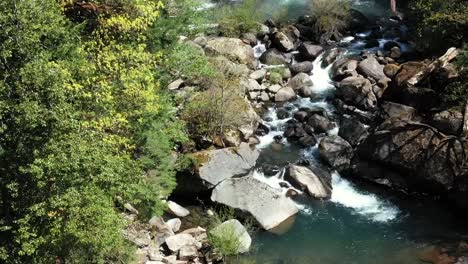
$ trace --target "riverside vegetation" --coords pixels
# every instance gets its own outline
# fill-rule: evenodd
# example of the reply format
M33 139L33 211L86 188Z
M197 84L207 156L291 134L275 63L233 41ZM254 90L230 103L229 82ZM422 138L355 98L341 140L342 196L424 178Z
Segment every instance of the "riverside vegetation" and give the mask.
M263 25L268 16L257 9L258 1L248 0L238 5L225 7L218 10L194 11L200 4L185 0L167 1L145 0L95 0L91 1L63 0L8 0L0 2L0 193L0 263L130 263L136 260L135 252L136 246L122 235L122 231L161 216L168 211L167 198L183 183L176 180L197 170L200 160L206 161L206 150L231 148L221 155L236 156L240 142L257 143L253 135L258 132L258 119L245 95L253 102L265 94L256 94L251 98L244 80L254 67L237 64L245 58L236 54L236 58L217 57L212 54L228 53L205 37L223 37L255 45L259 31L265 36L276 35L270 29L289 28L270 20ZM434 88L442 102L438 107L463 111L468 99L468 5L462 0L408 0L407 12L411 15L408 22L419 57L437 57L452 46L462 49L454 64L458 73L455 77L443 80ZM352 26L351 6L340 0L311 0L310 16L303 19L303 24L312 30L310 39L323 44L338 41ZM215 235L208 232L207 244L216 249L221 257L212 259L228 262L230 256L239 254L239 236L229 227ZM283 70L275 69L258 79L281 85L289 78ZM212 229L237 216L232 211L215 216ZM272 45L289 50L283 39L278 38ZM284 34L289 39L299 40L292 29ZM276 91L266 95L265 102L275 97ZM217 180L210 184L210 190L222 181ZM249 221L242 221L249 231ZM195 261L192 254L187 261Z

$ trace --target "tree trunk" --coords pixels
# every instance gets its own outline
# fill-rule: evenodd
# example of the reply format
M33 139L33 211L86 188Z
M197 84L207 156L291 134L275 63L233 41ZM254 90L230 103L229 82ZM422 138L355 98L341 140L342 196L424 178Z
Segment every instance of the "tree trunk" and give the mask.
M390 3L391 9L393 13L397 14L396 5L396 0L390 0Z
M434 71L446 65L457 56L460 52L461 51L453 47L449 49L448 49L446 53L442 56L427 66L422 70L411 77L407 82L407 84L414 86L416 85L422 80L428 76Z

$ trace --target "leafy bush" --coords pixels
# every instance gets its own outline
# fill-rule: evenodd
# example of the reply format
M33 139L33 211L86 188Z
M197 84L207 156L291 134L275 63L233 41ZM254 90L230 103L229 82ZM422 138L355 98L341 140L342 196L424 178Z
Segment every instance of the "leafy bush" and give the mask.
M311 13L311 17L314 22L316 34L328 33L326 34L336 34L347 26L350 18L350 13L351 7L349 1L343 0L311 0L310 7Z
M216 72L215 68L209 61L208 57L206 57L202 51L196 47L188 44L181 43L176 45L170 50L165 62L165 66L170 72L171 76L181 77L196 83L201 83L205 84L215 76Z
M164 2L165 6L164 11L155 23L151 27L148 32L148 35L151 40L149 44L151 49L160 50L161 48L170 49L174 43L176 43L180 36L192 37L199 33L203 33L209 29L204 26L209 24L208 12L199 12L195 10L199 7L200 2L195 0L169 0Z
M468 41L468 2L464 0L415 0L410 5L411 13L409 17L414 29L414 38L418 46L423 52L430 53L438 53L445 52L448 48L453 46L457 47L461 47L463 43Z
M215 16L216 20L219 25L219 29L222 35L229 37L239 37L243 33L251 32L255 33L259 29L257 22L261 21L263 16L258 12L256 7L257 3L257 0L245 0L239 5L227 5L215 12Z
M248 104L241 95L239 73L234 72L235 69L225 68L215 60L212 63L213 67L218 67L220 72L206 84L208 88L204 91L195 94L185 106L181 114L181 118L185 121L189 134L195 139L205 139L213 141L217 138L224 138L226 131L237 129L241 124L245 113L248 108Z
M231 129L237 129L242 119L242 114L246 111L247 107L245 100L240 96L235 88L238 84L237 80L233 80L223 79L206 91L196 94L185 107L181 115L182 119L186 122L189 134L195 138L202 138L214 140L218 137L223 138L226 132Z

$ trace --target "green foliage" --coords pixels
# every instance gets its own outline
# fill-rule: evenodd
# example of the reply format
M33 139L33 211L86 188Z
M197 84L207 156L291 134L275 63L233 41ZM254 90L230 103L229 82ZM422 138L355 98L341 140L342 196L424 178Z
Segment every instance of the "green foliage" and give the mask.
M468 45L465 45L463 50L461 54L457 58L457 65L459 69L459 77L454 81L450 83L445 87L444 92L444 101L452 104L460 106L464 106L468 100Z
M164 11L157 21L153 24L149 30L149 35L152 40L150 44L152 48L157 50L161 48L171 48L173 44L177 41L180 36L192 37L199 33L203 33L209 30L205 25L208 25L209 19L206 12L197 12L196 9L200 6L200 1L188 0L169 0L165 2Z
M257 0L244 0L241 4L237 5L227 5L218 10L215 14L216 20L219 25L219 29L221 34L228 37L239 37L243 33L247 33L249 32L256 33L259 28L258 22L261 21L264 16L258 12L256 7L257 3Z
M0 191L0 258L2 263L129 263L133 250L120 234L126 223L121 216L122 203L129 202L148 214L161 213L163 206L159 197L169 195L175 185L175 160L170 157L176 143L186 141L183 123L176 118L172 102L160 89L157 67L162 61L162 52L150 48L150 30L156 21L162 7L162 2L147 0L120 1L116 0L96 1L97 10L106 10L92 19L97 19L92 31L71 23L63 14L63 10L55 0L36 1L32 0L17 1L7 0L0 3L0 93ZM61 1L61 4L75 4L76 1Z
M351 6L349 1L343 0L311 0L310 7L311 13L311 17L314 22L314 27L317 34L328 33L334 33L338 32L346 27L348 23L350 18L350 14Z
M208 234L208 238L210 243L221 256L226 263L252 263L245 259L238 259L238 252L240 245L239 239L236 235L234 227L231 225L225 225L222 227L218 227L224 222L232 219L236 219L234 209L226 206L221 206L216 209L210 225L210 230L211 230ZM243 223L244 229L245 227L248 233L253 233L254 231L253 225L254 221L253 218L247 218ZM216 228L216 231L213 230Z
M236 236L235 229L230 225L226 225L222 228L218 228L215 232L208 232L208 239L210 243L216 250L224 260L226 257L238 255L237 254L240 244L238 237ZM210 229L212 230L220 225L224 222L231 219L235 219L235 212L233 208L223 206L219 208L214 214Z
M236 234L235 229L233 225L225 225L217 228L216 232L209 232L208 239L210 243L217 251L224 259L225 257L237 255L240 246L240 242L238 237Z
M181 117L186 123L189 134L195 139L208 139L213 141L218 137L224 138L226 131L237 129L242 124L243 114L247 109L247 104L243 98L239 94L239 80L237 76L233 75L224 75L222 74L217 76L207 90L194 95L186 105L181 114Z
M282 68L274 68L270 70L269 80L271 84L280 84L282 81L282 76L284 69Z
M182 77L196 83L205 83L212 78L215 77L216 71L213 65L209 61L208 59L200 49L193 45L187 44L176 44L171 50L165 62L166 66L172 74L170 75L175 76Z
M411 3L410 7L411 13L409 17L413 25L416 43L423 52L432 53L439 53L444 52L450 47L461 47L463 43L468 41L468 2L464 0L453 0L449 1L443 0L416 0Z

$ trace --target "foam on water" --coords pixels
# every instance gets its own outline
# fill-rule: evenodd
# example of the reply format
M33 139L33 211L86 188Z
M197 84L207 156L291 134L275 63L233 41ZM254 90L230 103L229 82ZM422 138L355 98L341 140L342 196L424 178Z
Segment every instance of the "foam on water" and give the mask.
M270 107L267 111L264 118L264 125L265 125L270 129L269 133L263 136L259 137L259 143L257 146L258 149L262 149L267 147L272 144L275 140L274 137L277 136L282 136L283 134L282 127L287 121L291 119L292 118L279 119L277 116L275 107Z
M313 68L311 78L313 85L312 91L315 93L322 94L334 89L333 83L331 79L330 78L330 71L332 67L332 64L331 64L324 68L321 67L323 55L323 53L313 61Z
M262 149L267 147L271 145L275 140L274 137L283 135L283 132L281 131L271 131L271 132L264 136L259 137L259 143L257 146L258 149Z
M266 49L265 45L260 42L258 42L256 46L253 47L254 55L255 58L258 59L259 59L262 54L266 51Z
M264 173L258 170L254 170L252 177L260 181L265 183L274 189L280 191L284 194L286 193L288 189L293 189L297 192L299 193L303 193L303 192L293 187L289 182L284 180L285 169L280 170L276 175L270 176L268 177L264 175ZM301 207L297 204L298 208L300 208ZM280 185L286 186L288 187L283 187Z
M393 205L380 199L374 195L358 192L349 181L340 177L337 173L332 173L332 185L333 189L332 194L331 201L341 205L345 207L353 209L353 211L375 222L387 222L393 220L397 217L399 210Z

